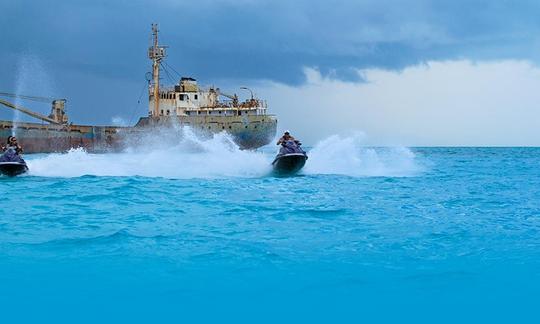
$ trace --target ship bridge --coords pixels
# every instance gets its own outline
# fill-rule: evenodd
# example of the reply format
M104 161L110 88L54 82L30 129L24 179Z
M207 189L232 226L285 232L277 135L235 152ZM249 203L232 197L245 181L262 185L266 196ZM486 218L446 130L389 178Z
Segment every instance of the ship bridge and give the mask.
M149 57L153 63L152 78L149 79L149 117L172 116L187 116L202 115L225 116L266 115L267 105L265 101L255 98L253 91L246 87L240 88L250 92L250 99L240 102L236 94L228 94L215 87L201 88L195 79L190 77L181 77L178 83L172 87L160 86L160 68L166 69L162 62L166 56L165 47L158 44L158 32L157 25L152 25L153 37L152 46L148 49Z
M265 101L259 99L253 98L240 102L236 94L231 95L221 92L219 88L210 87L206 89L200 88L195 79L187 77L183 77L178 84L173 87L164 87L160 89L159 96L159 116L171 116L214 115L232 116L241 115L266 115L267 105ZM149 108L150 116L153 116L153 108L155 105L153 94L149 96ZM224 96L227 99L219 99Z

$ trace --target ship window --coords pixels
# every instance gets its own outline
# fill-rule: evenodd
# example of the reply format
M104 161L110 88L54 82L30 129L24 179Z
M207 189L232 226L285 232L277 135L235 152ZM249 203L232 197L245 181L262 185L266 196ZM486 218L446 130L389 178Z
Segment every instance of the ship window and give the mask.
M222 111L220 109L219 114L222 114Z
M238 111L238 115L241 115L243 113L240 111Z
M208 126L208 129L211 129L211 126Z
M222 126L222 129L225 129L225 126Z
M196 113L200 114L202 112L199 111Z
M227 128L232 129L232 127L230 126Z
M167 110L167 115L170 115L170 110Z
M245 126L246 130L248 127L249 126Z
M194 96L195 101L196 100L198 100L198 96L196 93Z
M180 100L183 101L185 100L185 95L184 94L180 94L179 97Z

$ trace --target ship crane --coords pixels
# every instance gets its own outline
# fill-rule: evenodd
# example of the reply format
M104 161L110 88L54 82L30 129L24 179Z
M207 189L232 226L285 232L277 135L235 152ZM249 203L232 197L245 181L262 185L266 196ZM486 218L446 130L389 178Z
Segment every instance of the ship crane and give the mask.
M256 99L252 90L246 87L241 87L239 88L243 90L247 90L250 92L251 98L240 104L239 103L239 99L237 95L238 94L233 94L233 95L226 93L221 92L219 88L216 89L218 95L223 96L232 100L233 106L234 107L244 107L242 108L251 107L255 107L260 103L258 99Z
M59 99L44 97L21 95L10 93L6 93L0 92L0 96L6 97L17 98L40 102L52 102L52 106L50 115L46 116L36 112L24 107L18 106L6 100L0 99L0 104L14 110L19 111L34 118L53 124L60 125L68 123L68 118L65 112L65 105L66 99Z
M239 101L238 100L238 96L235 94L232 95L227 93L221 92L219 88L216 89L218 94L219 95L223 96L232 100L233 104L233 106L237 106Z

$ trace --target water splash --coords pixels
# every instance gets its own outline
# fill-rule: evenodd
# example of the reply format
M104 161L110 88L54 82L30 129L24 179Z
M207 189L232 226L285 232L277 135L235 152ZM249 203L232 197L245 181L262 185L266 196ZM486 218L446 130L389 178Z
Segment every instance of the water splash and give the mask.
M172 131L159 131L132 139L128 149L121 153L91 154L81 149L75 149L63 154L50 154L43 156L29 157L28 162L31 175L50 177L77 177L86 175L105 176L138 176L176 178L183 179L187 178L262 177L271 174L271 163L275 154L272 150L252 151L241 151L227 133L219 133L210 138L202 139L198 137L188 128L179 128ZM409 148L367 148L362 145L362 136L357 135L346 137L335 135L320 142L308 152L309 158L303 173L307 175L329 174L344 175L356 177L371 176L388 176L392 177L413 176L422 171L422 166L418 163L416 155Z
M145 145L134 145L124 152L120 153L100 154L91 154L81 149L74 149L65 154L52 154L28 160L31 175L51 177L77 177L85 175L108 176L138 176L176 178L182 179L189 178L255 177L263 176L270 172L270 161L263 153L251 151L241 151L233 142L229 135L222 133L216 135L208 139L199 139L191 131L186 130L182 137L173 137L179 141L171 145L171 137L150 136L140 140Z
M334 174L352 176L389 176L393 177L412 176L424 171L416 156L409 148L403 147L373 148L366 147L362 144L364 135L360 134L356 134L348 137L342 137L338 135L334 135L319 142L308 152L309 159L304 170L304 174Z
M18 60L17 64L16 81L15 79L16 86L15 91L17 96L23 94L37 96L42 95L48 97L52 92L52 80L43 63L38 57L31 55L23 55ZM16 136L17 128L17 123L22 122L23 120L23 114L15 109L13 119L14 125L12 129L12 136ZM15 98L15 106L27 106L27 103L23 102L20 98Z

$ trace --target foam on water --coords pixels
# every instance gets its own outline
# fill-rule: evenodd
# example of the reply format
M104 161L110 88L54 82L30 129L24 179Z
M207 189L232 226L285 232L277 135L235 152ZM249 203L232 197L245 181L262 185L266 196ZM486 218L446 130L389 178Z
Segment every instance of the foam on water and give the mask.
M88 153L82 149L73 149L64 154L52 154L28 160L30 175L53 177L77 177L85 175L106 176L137 176L179 178L251 177L262 176L270 172L270 163L264 154L252 151L242 151L233 143L231 138L225 133L218 134L209 139L199 139L189 131L185 131L176 143L165 143L158 140L157 136L140 141L146 145L133 145L123 153L93 154Z
M174 134L162 133L137 138L124 153L91 154L81 149L74 149L64 154L51 154L28 159L30 175L52 177L77 177L85 175L106 176L137 176L179 178L259 177L269 175L274 154L273 150L253 151L240 150L226 133L220 133L208 139L200 139L188 129L178 129ZM342 137L335 135L320 142L308 151L309 159L303 172L307 175L326 174L335 174L351 176L410 176L422 171L414 153L409 148L367 148L362 145L360 136Z
M309 152L309 159L305 169L305 174L336 174L352 176L412 176L417 174L423 170L420 164L419 164L415 155L410 149L403 147L373 148L369 148L362 145L363 136L359 134L347 137L342 137L338 135L334 135L319 142Z

